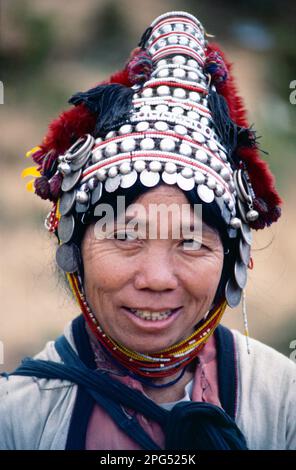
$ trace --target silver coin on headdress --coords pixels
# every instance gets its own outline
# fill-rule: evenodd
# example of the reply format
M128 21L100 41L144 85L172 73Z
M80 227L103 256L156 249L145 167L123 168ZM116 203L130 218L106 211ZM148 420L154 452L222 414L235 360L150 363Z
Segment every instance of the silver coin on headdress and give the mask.
M105 182L105 190L108 192L113 192L117 190L120 184L121 178L121 174L120 176L119 174L114 177L108 177L106 181Z
M225 290L225 294L226 300L229 306L232 308L236 307L240 302L242 294L242 289L239 287L234 279L229 279L226 285Z
M123 188L128 188L134 185L138 177L138 174L136 170L135 169L130 172L130 173L122 175L121 178L120 186Z
M176 184L177 180L177 173L168 173L167 171L163 171L161 174L162 179L165 183L169 185L173 185Z
M158 184L159 180L160 180L160 176L158 172L150 171L149 171L145 169L140 174L140 180L143 185L147 187L152 187Z
M62 216L59 222L58 227L58 235L61 242L66 243L70 241L73 235L75 228L75 220L73 215L64 215L66 216Z
M184 177L181 173L178 173L177 176L177 181L176 181L179 188L185 191L188 191L194 188L195 184L195 181L193 177L192 178L188 178Z
M79 255L80 257L79 249L76 244L72 243L68 244L65 243L61 245L60 244L56 252L56 261L59 267L64 271L70 273L76 272L79 267Z
M102 191L103 187L102 182L99 181L97 185L94 189L91 194L91 204L93 205L97 203L100 199L102 195Z
M240 257L242 261L246 266L249 264L250 258L251 248L249 244L245 242L243 238L241 238L239 244L239 249Z
M80 179L82 171L82 169L79 170L71 173L67 175L63 178L61 189L65 192L69 191L72 189L73 189Z
M242 289L244 288L247 282L247 267L242 261L238 260L236 260L234 269L234 273L235 279L239 287Z
M252 235L250 227L246 224L242 223L241 230L241 231L243 238L247 244L251 245L252 243Z
M215 196L214 191L206 186L205 184L199 184L197 187L197 193L200 198L203 202L210 203L214 200Z
M60 199L59 209L61 216L67 215L72 209L74 206L76 198L76 191L74 190L72 191L63 193Z

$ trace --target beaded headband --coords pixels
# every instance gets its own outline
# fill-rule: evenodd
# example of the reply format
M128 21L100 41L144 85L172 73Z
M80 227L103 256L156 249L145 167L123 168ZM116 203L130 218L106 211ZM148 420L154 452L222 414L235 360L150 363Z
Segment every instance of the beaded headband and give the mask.
M247 279L247 268L250 262L251 230L264 228L279 218L281 201L274 187L273 178L265 162L260 158L255 133L248 125L242 103L236 92L230 72L230 67L218 46L208 44L202 25L194 16L184 12L170 12L157 18L145 32L138 47L133 52L124 70L113 75L109 80L85 92L77 93L68 101L76 106L63 113L50 126L49 131L42 144L28 153L39 166L24 170L23 175L39 176L27 185L41 197L53 201L53 208L46 220L46 227L57 234L60 244L57 254L57 262L64 271L71 273L78 271L77 248L73 241L76 227L101 199L103 193L113 193L120 188L131 188L138 180L146 187L154 187L160 182L177 186L185 192L195 188L202 203L216 203L227 226L229 238L238 238L238 252L233 273L226 284L225 295L228 306L233 307L239 304Z

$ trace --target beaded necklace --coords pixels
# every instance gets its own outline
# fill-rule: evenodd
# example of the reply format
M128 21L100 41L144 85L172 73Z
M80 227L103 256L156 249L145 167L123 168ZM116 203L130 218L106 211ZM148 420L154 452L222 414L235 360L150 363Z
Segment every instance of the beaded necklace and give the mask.
M183 369L197 356L217 327L226 308L226 301L224 300L210 312L206 319L202 320L197 328L190 336L176 344L160 351L149 355L130 350L120 343L116 342L103 331L91 310L84 295L80 277L75 273L67 273L68 282L75 297L80 307L89 327L97 339L110 354L117 361L124 367L139 376L149 378L153 378L168 377L175 374Z

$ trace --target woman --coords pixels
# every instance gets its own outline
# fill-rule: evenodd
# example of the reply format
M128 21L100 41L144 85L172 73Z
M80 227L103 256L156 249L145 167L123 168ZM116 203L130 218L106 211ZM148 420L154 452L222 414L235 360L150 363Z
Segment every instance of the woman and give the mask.
M158 17L145 32L124 70L113 75L110 80L86 92L74 95L69 102L76 105L53 122L41 146L29 153L38 167L23 174L39 174L32 184L39 197L53 201L53 208L46 220L46 227L58 237L57 263L64 272L83 313L65 328L65 335L48 344L34 360L26 359L15 372L1 379L0 424L0 449L296 449L295 364L274 350L248 337L244 297L252 240L251 229L262 229L279 219L281 202L266 164L260 159L255 134L249 127L224 56L218 47L207 43L202 26L196 18L184 12L172 12ZM218 325L226 307L237 307L242 297L246 336Z

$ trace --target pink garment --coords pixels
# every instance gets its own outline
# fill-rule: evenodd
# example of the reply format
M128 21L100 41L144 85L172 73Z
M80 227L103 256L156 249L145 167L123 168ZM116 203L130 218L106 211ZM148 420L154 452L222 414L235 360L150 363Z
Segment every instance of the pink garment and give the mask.
M103 409L96 405L89 420L86 438L86 450L138 450L142 448L122 431L118 427ZM221 407L218 390L218 382L216 352L216 346L213 334L207 343L199 354L200 363L197 365L194 376L191 400L207 402L215 405ZM139 423L150 437L158 444L160 448L164 449L164 434L160 426L155 422L146 419L143 415L136 413L137 418ZM96 361L99 369L103 369L114 370L110 364L106 363L106 359L96 346ZM130 377L126 376L117 378L130 387L144 392L141 383ZM128 413L132 412L128 409Z

